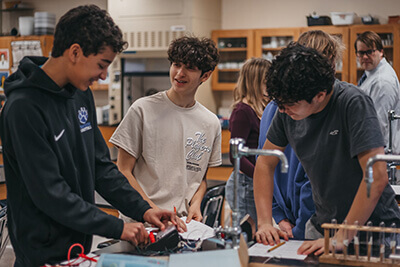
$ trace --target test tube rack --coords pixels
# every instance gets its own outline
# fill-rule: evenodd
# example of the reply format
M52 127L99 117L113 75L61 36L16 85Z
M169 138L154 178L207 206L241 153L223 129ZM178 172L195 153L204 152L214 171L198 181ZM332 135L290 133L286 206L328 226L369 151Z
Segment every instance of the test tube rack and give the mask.
M379 232L400 234L400 229L396 228L388 227L362 226L342 224L337 224L325 223L321 225L324 230L324 253L319 259L319 263L325 263L338 265L353 266L400 266L400 259L399 255L395 255L396 246L395 245L390 256L391 258L374 257L370 255L370 257L366 256L347 255L338 253L330 252L330 230L333 229L339 230L340 229L346 229L349 231L374 232ZM393 254L396 257L392 257Z

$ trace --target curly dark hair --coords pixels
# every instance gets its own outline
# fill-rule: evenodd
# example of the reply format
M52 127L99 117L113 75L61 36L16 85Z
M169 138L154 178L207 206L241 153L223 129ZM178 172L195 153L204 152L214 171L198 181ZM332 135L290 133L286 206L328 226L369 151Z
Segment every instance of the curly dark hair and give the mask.
M287 48L283 49L279 55L273 61L266 76L267 84L267 92L271 99L279 104L292 103L304 100L310 103L316 94L325 90L329 94L332 90L335 79L335 71L330 61L319 53L314 49L305 47L297 43L290 43Z
M125 49L127 44L123 39L122 33L119 27L114 22L107 11L101 9L95 5L83 5L72 9L62 16L56 26L52 53L52 57L61 57L65 50L69 48L72 44L76 43L80 45L85 56L93 54L95 55L106 46L110 46L113 51L119 53Z
M196 67L203 72L200 74L202 75L206 72L214 70L219 61L220 57L218 50L215 45L214 41L208 38L200 38L185 36L180 38L173 40L170 45L168 51L168 60L172 63L182 63L190 67Z

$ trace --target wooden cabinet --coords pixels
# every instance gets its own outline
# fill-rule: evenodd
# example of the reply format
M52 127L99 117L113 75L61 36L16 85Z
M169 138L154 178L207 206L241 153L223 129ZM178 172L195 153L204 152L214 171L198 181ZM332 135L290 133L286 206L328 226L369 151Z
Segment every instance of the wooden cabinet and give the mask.
M258 29L254 30L255 32L255 57L262 57L267 59L271 61L280 51L282 48L286 47L289 43L298 39L300 32L300 28L272 28L270 29Z
M229 153L230 151L230 143L229 143L231 135L230 131L227 129L222 129L221 134L221 152L222 154Z
M231 167L217 166L219 167L211 167L208 169L207 176L207 180L212 180L227 181L229 178L233 170L233 166Z
M94 91L108 91L109 84L101 83L97 82L99 81L94 81L96 82L93 82L92 86L90 86L91 90Z
M217 30L212 32L212 38L218 47L221 58L216 70L213 72L212 83L212 90L233 90L236 84L240 67L241 67L246 60L254 56L254 39L252 30Z
M0 49L7 49L9 57L8 59L9 63L9 69L0 69L0 71L6 71L12 72L13 64L12 45L11 47L12 42L17 41L40 41L41 48L43 56L48 57L50 56L53 45L53 41L54 39L53 35L45 35L37 36L34 35L30 36L17 36L19 37L12 36L8 36L0 37ZM97 91L97 90L104 91L108 91L108 84L99 84L96 80L91 87L92 90Z
M118 127L114 126L109 126L99 125L99 129L102 134L103 137L106 142L106 143L108 147L112 147L114 146L113 144L109 142L109 140L116 129Z
M0 48L3 49L7 49L9 58L8 57L9 65L8 71L11 73L11 70L13 66L13 61L12 48L11 43L15 41L40 41L41 48L42 52L43 55L48 57L50 55L53 43L53 36L51 35L44 35L40 36L21 36L17 37L13 36L8 36L0 37Z
M387 24L385 25L362 25L340 26L319 26L292 28L275 28L244 30L219 30L211 32L213 39L218 45L221 56L221 62L213 74L212 81L212 90L233 90L235 86L239 70L242 62L251 57L263 57L269 59L274 58L280 51L284 47L291 41L296 41L301 33L311 30L321 30L333 35L340 37L346 48L343 52L342 59L336 66L336 77L340 80L350 82L356 85L363 72L361 68L357 67L357 59L355 53L354 43L358 35L363 32L368 30L373 31L379 34L383 40L385 57L392 65L397 74L400 75L400 25L394 24Z
M350 29L350 83L356 84L362 75L364 71L359 65L356 57L354 44L359 34L360 34L366 31L373 31L377 33L381 38L383 43L384 50L384 54L388 62L392 65L398 76L399 76L400 72L400 53L399 49L400 43L399 26L395 24L389 24L385 25L359 25L351 26Z
M343 52L341 61L336 63L336 78L340 80L348 82L350 81L349 76L349 53L351 46L349 42L350 36L350 31L349 27L337 26L315 26L311 27L307 27L301 28L301 33L303 33L312 30L321 30L332 35L339 37L342 41L346 48Z

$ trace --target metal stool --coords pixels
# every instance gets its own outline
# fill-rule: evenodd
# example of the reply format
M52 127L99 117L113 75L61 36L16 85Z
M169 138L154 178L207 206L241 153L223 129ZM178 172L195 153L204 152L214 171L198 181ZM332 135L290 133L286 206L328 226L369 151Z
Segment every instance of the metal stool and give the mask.
M8 231L6 230L7 222L7 206L4 206L4 207L0 209L0 259L4 253L6 247L8 243L9 239Z

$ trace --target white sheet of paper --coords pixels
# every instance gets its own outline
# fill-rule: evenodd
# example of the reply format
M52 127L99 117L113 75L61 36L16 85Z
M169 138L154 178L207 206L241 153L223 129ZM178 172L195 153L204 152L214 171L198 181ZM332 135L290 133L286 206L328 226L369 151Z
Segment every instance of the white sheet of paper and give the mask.
M267 250L275 246L273 246L265 245L260 243L256 243L256 244L249 248L248 253L249 251L249 256L273 257L275 257L289 259L303 260L308 256L304 255L298 255L297 252L298 248L300 247L303 242L304 241L292 240L288 240L290 241L286 241L286 243L270 252ZM281 240L282 243L285 240Z
M187 232L181 233L180 234L182 238L187 239L196 240L200 239L202 240L215 236L214 231L214 229L200 222L193 220L190 221L190 222L186 224L187 228ZM187 217L181 217L180 219L186 222Z

